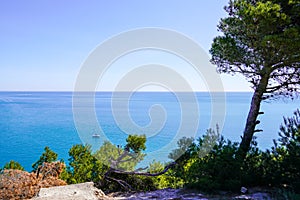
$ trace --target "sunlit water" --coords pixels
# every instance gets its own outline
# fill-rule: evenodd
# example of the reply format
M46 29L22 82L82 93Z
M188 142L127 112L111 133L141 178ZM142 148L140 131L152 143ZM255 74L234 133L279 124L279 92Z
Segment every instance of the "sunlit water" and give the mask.
M26 170L31 170L31 164L37 160L43 151L44 146L48 146L53 150L59 154L59 157L67 161L68 157L68 151L74 144L85 143L85 141L81 141L73 119L72 104L72 92L0 92L0 167L10 160L14 160L19 162L24 166ZM128 102L130 116L134 123L142 127L150 124L152 120L149 115L149 109L154 105L161 105L166 115L156 114L151 116L165 121L160 129L154 130L154 134L147 138L147 148L146 153L158 150L172 140L180 126L182 113L180 105L175 94L166 92L140 92L132 95L129 101L125 98L118 97L120 102L124 101ZM278 137L279 126L282 122L282 116L292 116L294 110L298 109L300 104L299 99L294 101L280 100L262 104L262 110L266 113L259 117L261 124L257 127L265 131L255 134L258 138L258 143L261 148L268 148L273 144L272 140ZM249 107L252 93L226 93L226 111L224 128L222 133L225 137L235 141L240 141ZM107 137L112 143L117 144L124 145L129 130L133 134L140 134L132 127L125 130L117 124L112 113L111 102L112 93L106 92L100 92L96 94L95 103L96 114L100 126ZM200 93L196 93L199 109L199 122L196 137L203 135L210 124L211 115L213 115L211 108L211 99L209 93ZM165 161L169 151L156 156L155 160ZM125 116L125 108L121 107L115 107L115 112ZM94 145L99 143L103 138L91 137L90 142ZM145 160L142 164L146 165L150 162L152 158ZM88 130L94 130L90 126ZM93 133L86 133L89 135L95 134Z

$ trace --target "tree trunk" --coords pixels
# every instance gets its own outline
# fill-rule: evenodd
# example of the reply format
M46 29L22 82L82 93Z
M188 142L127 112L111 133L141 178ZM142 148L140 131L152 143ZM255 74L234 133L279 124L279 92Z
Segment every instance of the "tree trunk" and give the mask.
M268 84L269 74L267 74L262 77L258 84L252 97L252 99L251 104L246 123L241 143L240 143L238 156L241 161L243 161L244 160L246 156L248 151L249 151L252 139L255 132L255 128L258 123L257 122L257 118L259 114L260 108L261 103L263 99L262 98Z

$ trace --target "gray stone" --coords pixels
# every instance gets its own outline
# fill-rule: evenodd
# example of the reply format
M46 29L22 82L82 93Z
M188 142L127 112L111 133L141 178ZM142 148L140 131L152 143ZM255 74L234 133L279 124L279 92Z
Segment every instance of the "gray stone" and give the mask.
M61 186L46 188L41 188L37 196L38 197L32 198L35 200L91 200L108 199L112 199L107 197L106 196L100 189L95 188L93 183L91 182L86 182L88 183L75 184L71 185Z
M246 192L247 194L248 189L245 187L241 187L241 191L240 189L241 193L245 194Z
M35 200L102 200L112 199L117 200L151 200L155 199L164 200L203 200L214 199L214 200L222 198L228 199L227 198L239 200L272 200L269 194L265 192L255 192L238 196L230 196L224 195L211 197L207 197L204 195L194 191L192 192L186 191L179 189L165 189L148 192L141 192L128 194L124 193L117 193L117 195L112 194L106 195L99 189L95 188L92 182L77 184L64 186L60 186L48 188L42 188L39 193L37 197L33 198Z
M262 193L259 192L255 193L247 195L243 195L235 197L234 199L239 200L271 200L271 198L269 194L267 193Z

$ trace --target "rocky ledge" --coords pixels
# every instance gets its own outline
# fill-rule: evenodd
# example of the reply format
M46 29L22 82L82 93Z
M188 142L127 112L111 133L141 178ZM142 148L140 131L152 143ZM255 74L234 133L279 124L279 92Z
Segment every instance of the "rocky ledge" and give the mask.
M114 193L106 195L99 189L95 188L92 182L77 184L72 185L62 186L47 188L42 188L36 198L32 198L35 200L54 200L52 199L61 200L99 200L103 199L104 200L108 199L117 200L151 200L155 199L168 200L207 200L211 199L215 200L220 199L253 200L271 200L269 193L254 193L246 195L236 196L230 196L226 195L225 197L220 195L216 196L206 196L202 194L194 192L189 192L178 189L165 189L148 192L128 193Z
M39 192L36 197L33 198L33 200L98 200L103 199L103 200L107 199L111 199L111 198L105 195L101 190L96 188L93 183L94 182L88 182L86 183L76 184L63 186L59 186L48 188L41 188Z
M215 200L224 199L245 200L271 200L270 194L266 193L260 193L260 192L244 195L237 195L239 196L234 195L230 196L231 195L214 195L208 196L200 193L194 192L185 191L180 189L161 189L163 190L158 190L150 192L143 192L132 194L122 195L122 194L114 198L116 199L137 200L159 199L164 200Z
M62 171L64 167L65 167L63 163L57 162L51 163L45 163L39 168L38 172L31 172L31 173L24 171L11 169L7 170L0 171L0 200L11 200L28 199L33 197L39 192L40 188L45 188L55 186L65 185L68 184L64 181L59 179L59 175Z
M227 194L215 196L207 196L196 192L192 192L179 189L165 189L148 192L126 193L114 193L106 195L99 189L96 188L92 182L82 183L83 184L66 185L65 181L59 179L59 175L64 167L64 163L56 162L54 163L45 163L35 172L30 173L18 170L5 170L0 173L0 200L11 200L28 199L32 198L35 200L96 200L105 199L126 200L124 199L133 200L161 199L164 200L190 200L219 199L248 199L259 200L263 199L267 200L271 200L270 195L267 193L255 192L245 195L236 196Z

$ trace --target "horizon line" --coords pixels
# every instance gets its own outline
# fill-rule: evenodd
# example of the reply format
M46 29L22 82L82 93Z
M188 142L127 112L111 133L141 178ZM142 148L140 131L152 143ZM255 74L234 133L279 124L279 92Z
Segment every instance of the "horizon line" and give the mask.
M189 93L196 92L214 93L229 92L238 92L240 93L245 92L249 93L254 91L247 91L243 90L239 91L232 90L222 91L206 91L202 90L190 91L172 91L156 90L132 91L112 91L108 90L98 91L81 91L63 90L0 90L1 94L3 92L72 92L70 93L79 92L106 92L110 93L117 92L150 92L148 93L155 92L161 92L166 93L173 92L186 93L191 92Z

